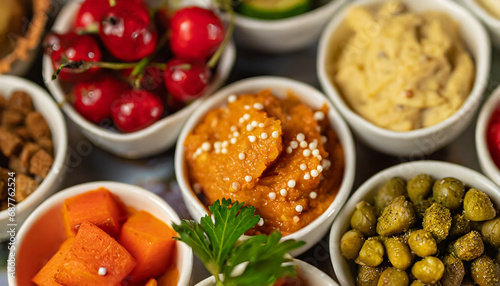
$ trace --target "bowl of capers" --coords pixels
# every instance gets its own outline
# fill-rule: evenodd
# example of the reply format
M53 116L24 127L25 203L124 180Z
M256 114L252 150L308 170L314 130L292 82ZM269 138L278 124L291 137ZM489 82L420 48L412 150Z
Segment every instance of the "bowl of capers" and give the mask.
M333 267L341 285L470 285L500 285L500 189L486 177L468 168L449 163L433 161L419 161L398 165L379 172L364 183L356 190L337 217L332 227L330 237L330 250Z

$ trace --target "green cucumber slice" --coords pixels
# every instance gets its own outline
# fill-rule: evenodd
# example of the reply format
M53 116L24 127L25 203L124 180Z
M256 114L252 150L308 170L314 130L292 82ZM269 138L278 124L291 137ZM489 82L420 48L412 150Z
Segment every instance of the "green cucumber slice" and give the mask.
M286 18L298 15L306 12L310 10L312 0L243 0L238 8L238 12L243 15L250 17L261 19L266 19L273 20Z

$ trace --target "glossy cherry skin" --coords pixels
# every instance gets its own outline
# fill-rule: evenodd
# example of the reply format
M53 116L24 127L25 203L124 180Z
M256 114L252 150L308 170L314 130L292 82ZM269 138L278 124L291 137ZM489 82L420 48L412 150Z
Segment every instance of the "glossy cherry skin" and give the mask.
M167 62L167 67L165 71L165 83L168 93L180 101L185 103L199 98L205 91L210 81L211 76L211 72L204 62L190 62L175 58Z
M65 59L72 62L84 61L87 62L96 62L101 61L102 55L98 43L94 37L89 35L78 35L73 32L65 34L60 34L50 33L45 39L43 44L45 51L51 58L54 70L58 69ZM80 72L77 70L67 68L63 68L57 77L63 81L80 81L92 78L99 70L99 68L92 68L84 72Z
M122 94L119 99L114 101L111 108L113 121L118 130L126 133L141 130L157 121L162 115L164 111L164 107L160 97L149 91L132 89Z
M171 34L170 46L173 53L178 57L187 60L192 60L205 61L215 53L223 41L225 34L224 26L221 20L217 17L213 11L204 9L199 7L188 7L179 10L175 13L170 22Z
M85 118L90 121L97 124L103 120L111 117L111 104L123 93L128 89L126 84L113 76L105 75L90 81L84 81L76 83L73 88L74 101L73 105L76 111Z
M98 31L100 26L100 22L104 14L110 7L109 0L85 0L81 5L77 13L75 18L75 22L74 26L76 31L81 30L87 30L94 31L92 30ZM134 1L142 4L142 0L117 0L120 1Z
M157 36L157 32L152 24L147 7L143 4L133 1L119 1L116 5L108 9L103 16L101 23L101 28L99 34L101 40L112 55L118 59L124 61L134 61L139 60L152 54L156 48Z

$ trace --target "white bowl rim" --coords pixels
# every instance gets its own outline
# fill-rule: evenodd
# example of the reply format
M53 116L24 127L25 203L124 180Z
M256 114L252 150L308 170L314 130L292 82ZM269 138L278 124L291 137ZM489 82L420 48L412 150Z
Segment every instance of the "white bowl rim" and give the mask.
M479 180L496 194L500 199L500 191L499 187L481 173L470 168L453 163L441 161L429 160L423 160L419 161L415 161L398 164L380 171L373 175L359 186L352 194L348 201L345 203L343 208L333 223L330 231L329 244L330 259L338 279L342 286L344 284L348 285L348 281L343 280L345 276L340 265L344 265L345 259L336 248L332 246L338 244L343 233L338 232L347 221L340 219L349 217L353 210L346 208L351 205L355 206L356 203L362 201L367 194L372 191L374 186L392 177L401 170L413 168L420 170L425 170L425 167L431 165L438 166L442 169L451 171L449 173L458 171L462 173L467 173Z
M484 20L487 24L495 27L500 29L500 19L496 18L489 13L484 7L476 2L478 0L462 0L464 4L468 6L473 12L477 14L480 19Z
M348 0L330 0L330 2L311 10L296 16L285 18L284 19L270 20L254 18L239 14L240 13L235 13L235 23L242 26L251 27L255 29L270 30L292 29L295 27L303 25L304 22L309 22L314 21L315 18L322 17L330 14L335 11Z
M500 100L500 86L498 86L493 92L492 94L484 104L480 111L476 124L475 137L477 155L480 162L483 168L484 173L500 186L500 169L493 160L487 144L487 129L491 118L495 110L499 108Z
M133 141L147 136L156 132L165 126L172 124L181 118L191 113L202 104L205 99L222 85L225 79L229 74L235 62L236 54L236 49L233 41L229 41L219 61L219 65L216 69L211 83L206 90L205 94L190 104L178 111L168 115L160 119L151 125L143 129L134 132L126 133L111 131L97 125L89 121L77 112L69 102L62 102L62 107L67 116L79 126L89 133L94 134L102 138L125 141ZM42 74L47 87L52 94L52 90L58 91L63 91L59 80L50 80L54 71L52 66L50 57L44 53L43 60ZM75 13L82 0L75 1L66 3L59 14L50 30L60 31L63 21L67 14L71 13ZM223 65L228 65L228 75L219 74L219 67ZM57 100L60 95L51 95Z
M216 107L216 103L234 92L229 91L246 88L263 83L268 83L269 87L276 86L285 86L292 91L296 88L304 89L308 90L309 95L321 96L329 109L329 116L332 116L336 125L338 125L339 130L335 130L339 138L342 138L346 144L342 144L344 151L345 165L343 179L335 198L326 211L306 226L299 230L283 237L282 239L294 239L299 240L322 224L325 220L331 216L335 217L337 215L349 196L354 181L356 160L355 155L355 145L349 128L340 115L326 97L317 89L307 84L288 78L272 76L261 76L244 79L231 84L223 88L207 100L203 106L193 113L184 126L178 139L175 154L175 160L176 178L184 198L191 200L199 213L206 213L205 207L198 199L191 189L185 177L184 162L184 149L183 142L190 131L206 112ZM299 93L294 94L300 99Z
M21 212L34 206L35 205L40 203L40 201L52 187L57 180L62 180L61 172L64 172L64 168L66 157L68 140L67 135L66 123L62 114L50 95L41 87L33 82L20 77L9 75L1 75L0 80L3 79L8 82L10 86L16 86L16 89L25 91L32 97L41 98L45 104L44 108L50 109L50 111L55 116L54 125L58 127L51 131L52 134L58 133L60 139L53 145L57 146L57 150L53 150L55 155L53 164L46 177L40 184L35 191L24 200L16 204L15 208L17 212ZM8 216L7 210L0 211L0 221L7 220ZM48 122L47 118L44 119Z
M354 123L372 131L378 135L392 139L414 139L430 135L461 120L463 113L471 112L481 99L488 82L491 63L491 50L490 39L485 29L481 23L463 7L452 1L444 0L432 0L435 2L441 2L443 6L449 6L448 8L463 16L465 20L470 21L469 25L475 26L477 36L482 43L479 48L479 57L475 61L475 80L469 95L463 104L454 114L442 121L434 125L428 127L402 132L394 131L380 127L369 121L351 109L345 101L343 97L331 81L326 70L326 57L331 37L336 31L338 27L344 20L346 13L350 8L361 5L375 5L389 0L355 0L341 10L338 16L332 19L323 31L318 47L317 64L317 72L320 83L326 94L334 103L336 108L346 117L346 121L351 125Z
M166 211L173 222L179 224L181 221L177 214L166 201L162 199L157 195L147 190L137 186L120 182L108 181L95 181L71 186L56 193L39 205L29 216L19 230L16 236L16 244L18 248L22 240L23 240L32 224L36 222L40 216L53 207L61 203L66 199L88 191L97 189L101 187L108 189L111 193L124 192L131 193L145 197L152 201L156 204L160 206ZM180 276L179 277L178 285L187 285L191 278L193 259L193 255L190 247L185 244L181 251L186 262L182 265L177 265ZM10 285L17 285L16 279L9 276L8 280ZM15 254L16 258L20 251L16 250ZM121 191L116 191L118 189Z

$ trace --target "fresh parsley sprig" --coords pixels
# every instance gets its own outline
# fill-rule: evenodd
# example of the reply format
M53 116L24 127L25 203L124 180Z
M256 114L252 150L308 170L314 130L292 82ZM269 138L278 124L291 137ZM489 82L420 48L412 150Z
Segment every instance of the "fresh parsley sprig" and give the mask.
M282 233L275 231L268 236L264 235L253 236L237 245L238 240L243 234L254 226L260 220L260 216L255 215L255 208L236 202L232 203L230 199L222 199L222 203L218 200L208 209L213 215L213 219L208 215L204 216L199 224L194 221L182 220L181 225L173 224L174 230L181 236L176 239L188 244L202 261L209 272L215 277L216 285L220 286L273 285L276 280L285 276L295 276L296 274L294 266L286 263L292 261L284 256L292 250L300 247L306 243L293 240L280 241ZM245 270L241 273L235 270L239 265Z

